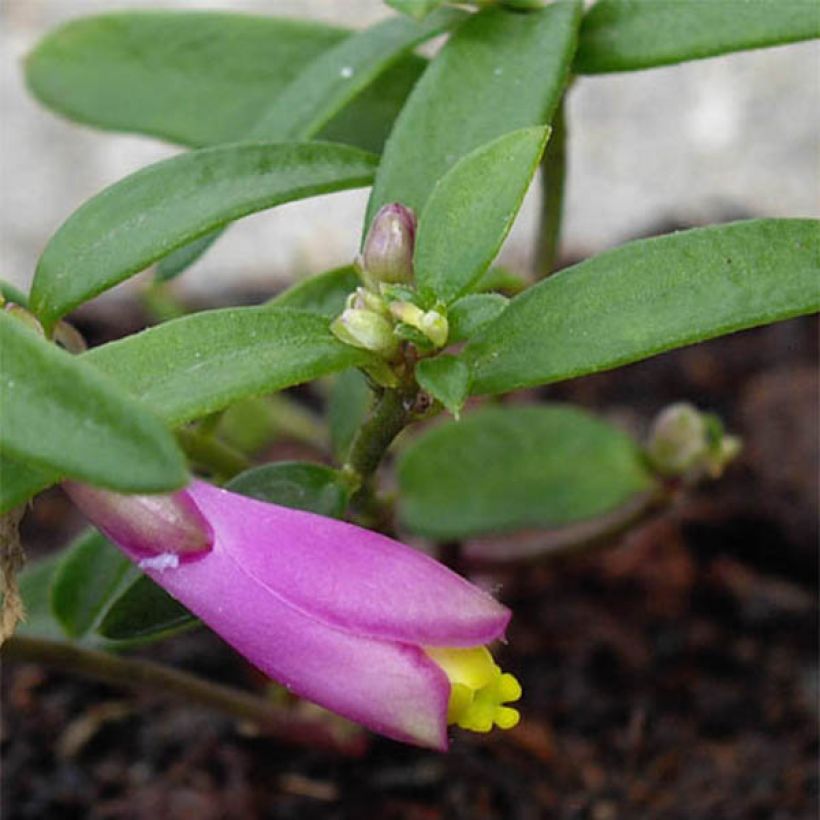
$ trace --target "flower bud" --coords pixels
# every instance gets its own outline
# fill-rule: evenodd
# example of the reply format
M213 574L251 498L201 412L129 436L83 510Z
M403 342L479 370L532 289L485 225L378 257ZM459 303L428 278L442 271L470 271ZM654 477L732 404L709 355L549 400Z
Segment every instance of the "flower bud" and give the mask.
M681 477L692 480L707 474L713 477L718 477L739 452L741 445L738 438L724 434L723 427L719 419L712 415L702 413L689 403L676 403L666 408L658 415L651 428L647 450L650 461L660 474L671 477Z
M389 318L389 310L383 298L377 294L362 287L359 287L347 297L346 308L368 310Z
M392 315L398 320L418 330L437 347L442 347L447 341L449 330L447 318L437 311L431 310L424 312L413 303L400 301L390 303L389 308Z
M648 453L653 465L664 475L682 475L695 466L708 450L708 443L706 425L703 417L693 405L686 403L676 403L664 409L654 420L649 436Z
M430 310L423 314L419 328L433 343L437 347L442 347L446 344L449 332L448 320L445 316L434 310Z
M112 540L131 550L152 555L184 556L203 552L211 548L213 541L212 529L195 504L184 490L171 494L145 495L125 495L75 482L63 482L63 488L75 504Z
M393 333L393 328L390 322L381 315L371 310L358 308L346 308L340 316L331 323L330 329L339 340L347 344L374 352L385 358L390 358L397 352L398 342Z
M390 302L389 308L390 312L395 319L406 324L419 329L424 313L421 309L411 302L404 301Z
M375 216L364 244L361 262L365 283L374 290L380 282L395 283L410 283L413 278L413 258L416 221L413 211L398 203L384 205Z

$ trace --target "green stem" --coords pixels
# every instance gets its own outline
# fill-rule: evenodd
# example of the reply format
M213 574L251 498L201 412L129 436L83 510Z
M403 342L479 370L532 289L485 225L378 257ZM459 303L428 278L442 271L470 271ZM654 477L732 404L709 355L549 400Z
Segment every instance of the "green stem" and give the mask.
M176 437L185 453L196 463L211 470L220 479L227 480L249 468L251 464L242 454L215 438L187 428L182 428L176 431Z
M380 395L370 416L354 437L347 460L342 469L342 474L348 477L355 490L351 498L351 504L356 508L366 525L376 529L389 530L390 511L377 499L372 478L392 442L412 419L416 395L416 388L410 391L386 389Z
M541 164L541 182L542 194L538 233L536 240L535 273L539 279L549 276L554 269L558 256L560 240L566 168L566 141L565 104L563 98L552 121L552 131Z
M359 430L353 440L347 461L343 468L348 474L352 473L362 485L367 483L379 465L391 443L411 419L413 402L414 397L395 390L387 389L381 394L369 418Z
M128 688L152 690L180 697L183 701L208 707L257 725L269 735L290 743L348 755L359 755L363 750L363 735L344 725L337 727L298 716L255 695L201 679L188 673L147 660L125 658L65 642L24 636L13 636L3 646L3 657L51 665L68 672Z

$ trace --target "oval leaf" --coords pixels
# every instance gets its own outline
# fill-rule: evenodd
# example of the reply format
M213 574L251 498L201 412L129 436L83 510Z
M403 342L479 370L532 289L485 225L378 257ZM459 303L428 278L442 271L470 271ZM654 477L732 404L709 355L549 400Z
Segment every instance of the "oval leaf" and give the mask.
M51 609L68 637L80 638L88 632L111 602L115 594L132 568L131 562L99 532L91 529L74 541L63 556L55 573L51 586Z
M684 345L817 310L820 305L819 272L817 262L818 221L780 219L752 221L691 230L652 239L633 242L562 271L514 298L502 315L469 341L463 355L473 374L473 393L495 393L562 380L627 364Z
M641 69L750 49L816 38L820 35L820 14L815 0L778 0L774 2L693 2L689 0L598 0L584 18L574 68L579 73L595 73Z
M368 206L367 225L381 206L396 200L420 212L437 181L464 155L508 132L530 126L548 124L565 87L576 43L582 5L574 0L560 0L539 11L523 14L495 7L480 11L459 27L417 83L395 125L385 149Z
M418 45L456 25L466 15L453 9L445 9L421 22L393 18L382 21L341 41L318 56L286 86L266 109L249 134L253 138L272 140L305 140L314 137L330 119L386 69Z
M171 433L143 404L123 393L116 385L81 358L75 357L47 342L8 314L0 312L0 347L2 354L0 451L28 467L51 468L61 475L126 492L158 492L176 489L188 479L183 457Z
M643 465L640 451L627 435L579 410L558 405L550 406L484 408L458 423L441 426L424 433L404 454L398 466L401 520L411 530L432 537L447 539L534 527L552 527L600 515L651 486L651 479Z
M341 519L344 515L350 493L348 487L341 479L338 471L319 464L292 461L264 465L247 471L237 476L226 485L226 489L254 498L282 506L303 510L325 516Z
M221 409L242 398L272 392L373 360L368 352L341 343L329 332L327 319L312 313L282 308L256 307L206 311L168 322L140 333L89 351L83 357L152 407L170 424L175 426Z
M375 157L348 146L314 143L277 144L243 143L191 152L152 165L103 190L74 213L52 237L38 263L31 296L31 306L44 322L53 323L63 314L185 244L243 216L294 199L366 185L372 177Z
M461 360L449 355L441 355L434 358L424 359L417 364L415 373L419 386L433 397L439 401L458 419L463 405L469 393L470 372L468 368Z
M186 608L146 576L140 576L111 604L96 631L101 637L114 641L142 642L164 638L196 626L200 623Z
M241 14L196 11L115 12L71 21L49 33L28 57L25 68L28 87L41 102L67 117L102 128L146 134L197 147L244 140L272 100L318 56L349 38L349 31L321 24ZM323 137L379 151L391 124L426 62L410 55L376 81L327 125Z
M470 338L484 326L498 317L505 309L509 302L508 298L496 293L478 293L465 296L453 303L448 310L447 317L449 326L448 343L460 342Z
M549 132L549 128L533 127L507 134L467 155L449 170L433 190L420 216L414 255L416 278L420 286L428 288L447 304L476 284L496 256L513 223L542 155Z

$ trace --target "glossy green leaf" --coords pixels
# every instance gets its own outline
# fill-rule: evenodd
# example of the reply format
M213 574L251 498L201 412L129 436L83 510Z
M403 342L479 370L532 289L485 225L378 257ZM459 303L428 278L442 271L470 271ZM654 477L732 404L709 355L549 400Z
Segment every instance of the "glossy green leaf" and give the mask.
M469 294L459 299L450 306L447 316L449 325L448 344L467 340L477 333L481 328L498 317L505 309L509 303L509 299L497 293Z
M820 37L820 13L816 0L715 0L711 2L694 2L690 0L598 0L584 17L574 68L579 73L596 73L635 70L713 56L743 50L777 45Z
M460 423L447 424L427 431L405 451L398 466L401 521L411 530L428 536L445 539L535 527L555 527L596 516L614 508L651 486L651 479L644 466L639 448L623 433L584 412L567 406L515 406L486 408L465 417Z
M52 471L34 466L12 458L5 454L0 454L0 515L24 503L36 494L55 482L58 478Z
M349 265L334 269L300 281L288 288L268 303L270 306L292 308L310 311L333 319L342 312L346 298L361 282L353 266Z
M49 468L61 475L127 492L157 492L175 489L185 483L187 475L182 455L169 431L143 404L132 398L83 360L64 352L6 313L0 312L0 405L3 409L0 430L0 450L14 461L41 468Z
M333 518L343 518L350 493L349 487L342 481L337 471L323 465L306 462L291 461L269 464L251 469L237 476L226 485L226 489L260 500Z
M446 304L470 289L487 269L497 254L513 223L542 155L549 132L549 128L533 127L506 134L466 155L443 176L433 189L420 215L415 245L414 264L416 279L420 287L429 289Z
M315 59L350 36L349 31L320 24L241 14L194 11L127 11L77 19L58 27L42 40L26 60L26 79L32 92L41 102L67 117L101 128L153 135L186 145L197 147L244 140L274 98ZM409 55L379 78L325 127L321 137L379 151L388 129L425 64L423 60Z
M464 14L453 9L444 9L421 22L398 18L387 19L351 36L321 53L293 79L266 108L251 130L249 137L268 140L304 140L314 137L329 120L386 69L418 45L454 26L464 18Z
M235 219L294 199L367 185L371 178L376 158L352 147L320 143L243 143L191 152L154 164L110 186L76 211L52 237L39 261L31 293L31 308L45 321L51 323L72 308L139 271L171 251Z
M456 31L415 86L387 142L368 206L367 224L381 206L396 200L420 212L437 181L464 155L506 133L530 126L548 124L566 85L581 16L581 4L573 0L559 0L540 11L522 14L495 7L478 12Z
M463 354L473 373L473 393L494 393L566 379L626 364L681 346L744 329L815 311L820 307L818 256L818 222L812 220L768 219L702 228L631 243L561 271L513 299L503 314L470 341Z
M351 368L339 374L335 379L328 402L327 419L334 455L339 462L344 462L356 433L365 419L373 401L373 394L363 373L356 369Z
M132 568L131 562L97 530L89 530L74 541L63 555L52 581L50 594L52 611L67 635L72 638L80 638L89 631L111 602Z
M445 355L440 355L434 358L424 359L418 362L415 371L416 378L420 387L444 405L458 420L461 409L469 393L470 372L466 365L459 359L453 356Z
M255 307L205 311L163 324L126 338L91 350L82 356L153 408L171 425L177 425L222 409L240 399L276 391L338 371L372 361L372 354L339 342L329 331L327 319L312 313L283 308Z
M141 642L164 638L195 627L200 623L189 611L167 593L147 576L140 576L114 601L106 612L96 631L101 637L114 641Z
M443 4L446 0L385 0L386 4L399 12L415 19L420 20L424 18L434 10Z

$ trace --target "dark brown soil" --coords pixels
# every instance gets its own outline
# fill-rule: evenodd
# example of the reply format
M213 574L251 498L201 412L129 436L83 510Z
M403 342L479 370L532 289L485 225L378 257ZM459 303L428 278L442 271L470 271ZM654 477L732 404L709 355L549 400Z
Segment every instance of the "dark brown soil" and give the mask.
M515 730L486 737L456 733L449 755L432 754L373 737L363 758L346 759L257 737L230 720L176 701L130 693L27 664L8 664L3 676L3 818L32 818L313 818L543 818L733 820L790 820L817 817L817 623L817 322L806 319L748 332L545 390L544 397L576 401L640 431L664 404L685 398L718 412L747 445L742 458L720 482L704 487L612 548L588 555L499 573L503 598L516 612L501 660L524 684L523 723ZM142 651L146 654L246 688L263 682L217 639L203 630ZM55 494L36 507L25 531L34 547L65 529L66 506Z

